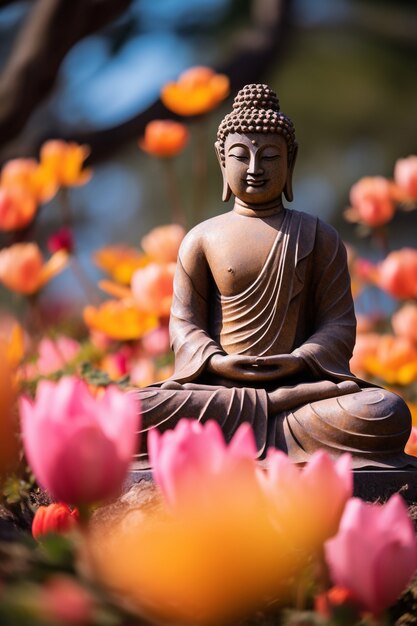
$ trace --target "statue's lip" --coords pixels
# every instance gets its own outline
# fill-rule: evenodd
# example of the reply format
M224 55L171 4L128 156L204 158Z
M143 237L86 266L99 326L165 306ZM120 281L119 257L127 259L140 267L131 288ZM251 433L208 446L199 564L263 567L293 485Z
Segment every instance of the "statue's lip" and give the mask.
M266 179L256 179L246 178L245 181L246 182L248 186L259 187L264 185L267 181Z

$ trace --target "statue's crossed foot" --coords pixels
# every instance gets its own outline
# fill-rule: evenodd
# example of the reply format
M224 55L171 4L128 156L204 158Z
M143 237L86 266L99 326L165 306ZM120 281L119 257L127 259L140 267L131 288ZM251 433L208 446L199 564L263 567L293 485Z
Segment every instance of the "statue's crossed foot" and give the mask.
M346 380L339 383L335 383L330 381L322 381L307 383L302 383L292 386L285 386L268 393L268 410L272 413L288 410L307 403L354 393L360 391L360 387L353 381Z

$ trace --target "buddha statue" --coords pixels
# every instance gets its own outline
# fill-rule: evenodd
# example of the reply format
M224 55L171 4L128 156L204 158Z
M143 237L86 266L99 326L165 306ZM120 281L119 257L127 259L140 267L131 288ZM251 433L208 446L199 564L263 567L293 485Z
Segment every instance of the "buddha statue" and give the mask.
M243 88L235 98L232 111L220 123L215 147L223 178L223 201L235 198L232 210L205 221L193 228L184 239L179 252L170 320L171 343L175 356L175 372L169 380L137 391L142 411L142 451L146 451L146 431L154 427L162 430L174 427L179 419L217 420L228 441L242 422L249 422L253 427L260 459L270 446L284 450L295 463L304 463L319 447L335 457L347 451L352 454L353 466L403 467L415 465L417 460L403 453L411 428L411 417L405 402L395 394L356 378L348 368L355 341L356 323L344 245L334 229L314 216L286 208L283 204L283 195L288 202L293 200L292 179L297 152L293 122L280 109L276 94L266 85L252 84Z

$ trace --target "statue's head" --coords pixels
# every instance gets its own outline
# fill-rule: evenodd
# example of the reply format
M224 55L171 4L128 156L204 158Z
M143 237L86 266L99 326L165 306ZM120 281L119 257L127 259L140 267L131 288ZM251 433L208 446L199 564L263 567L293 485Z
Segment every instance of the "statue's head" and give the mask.
M240 90L235 98L232 112L226 115L219 127L215 146L224 181L223 200L227 201L232 193L242 201L260 205L276 200L283 192L288 201L292 201L292 177L297 151L294 127L290 118L281 113L277 96L267 85L251 84Z

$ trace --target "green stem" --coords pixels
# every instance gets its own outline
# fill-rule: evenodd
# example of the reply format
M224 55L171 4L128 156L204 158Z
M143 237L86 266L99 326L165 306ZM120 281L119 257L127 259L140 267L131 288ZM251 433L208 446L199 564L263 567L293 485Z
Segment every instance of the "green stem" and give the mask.
M197 223L201 221L201 217L204 213L206 207L207 195L208 168L207 149L207 126L206 119L203 118L195 123L194 128L193 148L194 154L193 162L194 168L193 218L193 222Z
M168 200L171 210L171 219L172 223L177 223L185 227L187 226L187 220L183 208L180 196L180 192L177 178L174 166L173 158L165 158L162 163L165 176L167 194Z

